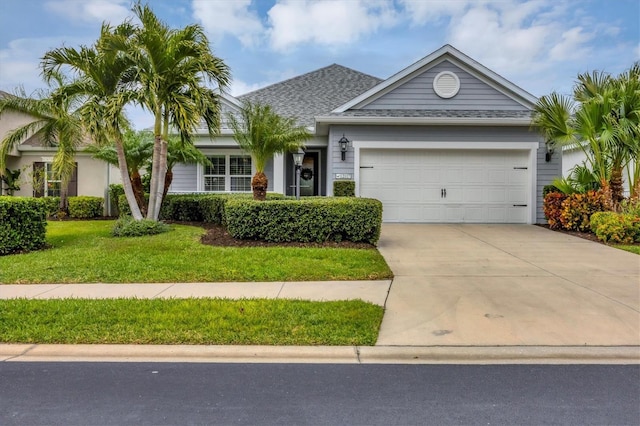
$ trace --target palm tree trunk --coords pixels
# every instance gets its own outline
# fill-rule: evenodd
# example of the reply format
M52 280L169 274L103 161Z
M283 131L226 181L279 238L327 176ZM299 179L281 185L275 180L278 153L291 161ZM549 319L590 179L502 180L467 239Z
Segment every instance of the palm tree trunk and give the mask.
M60 200L58 209L58 213L62 213L64 215L68 214L68 192L67 185L69 184L65 185L61 184L60 191ZM60 219L60 214L59 217Z
M161 145L162 139L160 135L156 132L153 151L152 164L150 188L150 194L147 214L147 218L151 220L157 220L158 215L156 211L156 200L158 196L159 176L159 162L161 154Z
M268 184L268 179L266 175L262 172L256 172L252 179L251 183L253 194L254 200L262 201L266 200L266 196Z
M610 184L611 198L611 207L615 210L617 210L619 206L621 201L624 200L624 192L623 183L622 168L613 168L611 172Z
M173 173L171 169L168 169L165 176L164 182L163 197L162 195L163 201L166 196L168 192L168 190L172 182L173 177Z
M168 145L166 140L161 139L160 148L160 155L158 167L158 172L155 205L154 204L155 214L153 220L158 220L161 207L163 199L164 187L165 178L167 170L167 161Z
M143 216L146 216L147 208L143 184L139 172L136 170L132 172L130 179L133 191L138 205Z
M115 137L115 143L118 161L118 165L125 194L128 204L130 208L132 217L136 220L141 220L143 217L137 202L129 176L125 154L122 140L120 136Z

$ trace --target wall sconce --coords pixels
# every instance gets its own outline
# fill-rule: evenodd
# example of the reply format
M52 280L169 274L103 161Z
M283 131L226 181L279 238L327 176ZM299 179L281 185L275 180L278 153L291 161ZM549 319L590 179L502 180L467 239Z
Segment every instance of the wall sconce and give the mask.
M340 147L341 155L341 160L345 162L346 157L346 153L350 142L344 135L341 138L338 142Z
M546 162L550 162L552 159L552 155L554 154L555 150L554 148L549 146L550 145L546 145L546 149L547 149L545 156L545 160Z

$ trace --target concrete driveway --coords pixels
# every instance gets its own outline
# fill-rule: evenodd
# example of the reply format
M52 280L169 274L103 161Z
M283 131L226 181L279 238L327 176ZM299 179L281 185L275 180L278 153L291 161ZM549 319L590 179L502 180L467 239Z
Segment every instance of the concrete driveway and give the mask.
M377 345L454 346L480 345L591 346L609 346L640 345L640 256L592 242L531 225L463 225L383 224L379 248L395 275L386 305L386 310Z

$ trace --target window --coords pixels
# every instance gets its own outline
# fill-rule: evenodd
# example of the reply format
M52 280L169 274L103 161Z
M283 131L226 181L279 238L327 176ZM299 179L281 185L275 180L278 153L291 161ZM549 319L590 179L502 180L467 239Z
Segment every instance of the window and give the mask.
M44 184L44 196L53 197L59 197L61 188L61 181L58 176L57 178L53 171L52 163L45 163Z
M247 155L214 155L208 157L212 164L205 166L203 175L204 179L204 190L214 192L246 192L251 191L251 178L252 170L251 157Z

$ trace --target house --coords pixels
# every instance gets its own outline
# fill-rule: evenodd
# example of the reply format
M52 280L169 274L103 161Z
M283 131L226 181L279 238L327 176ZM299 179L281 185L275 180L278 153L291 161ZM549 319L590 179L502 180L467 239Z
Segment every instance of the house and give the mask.
M16 147L9 154L7 160L7 169L21 171L19 182L20 189L13 194L17 196L60 196L60 181L53 178L51 166L57 147L45 146L38 136L32 136ZM68 191L68 196L85 195L102 197L106 196L109 184L121 182L118 169L92 157L81 150L76 154L76 169L69 184ZM23 126L34 120L32 116L16 111L4 111L0 117L0 140L4 139L12 130ZM0 97L13 96L5 92L0 91ZM0 195L5 195L4 185L0 185Z
M223 115L238 113L244 99L269 104L281 115L292 116L312 131L313 138L306 143L301 186L301 196L331 196L335 180L354 180L357 196L378 198L384 204L383 220L387 222L540 223L545 221L542 209L542 188L562 173L561 153L548 154L543 137L530 126L535 97L451 46L446 45L384 80L335 64L234 98L228 95L221 95ZM254 168L249 155L240 150L227 123L223 119L220 135L212 139L203 127L195 139L196 146L211 159L212 166L178 164L173 170L174 174L170 192L228 192L249 191ZM118 173L103 163L85 167L81 153L78 163L78 195L104 195L108 183L113 183ZM295 171L292 155L275 155L266 168L270 191L294 195ZM29 147L26 142L18 150L14 162L16 166L45 161L53 154L41 148Z
M279 114L296 117L300 123L308 126L315 136L306 144L301 189L302 196L332 195L333 181L347 179L356 181L356 195L380 199L384 205L383 220L389 222L535 223L545 221L542 209L542 187L561 174L561 154L548 155L543 137L531 128L531 117L536 98L451 46L446 45L384 81L335 64L237 97L223 96L224 113L237 111L245 99L270 104ZM218 191L250 191L251 158L239 150L228 127L223 122L221 136L211 140L203 129L195 144L212 160L213 166L181 165L175 168L171 192ZM291 155L277 155L268 165L269 190L293 195L295 169Z

